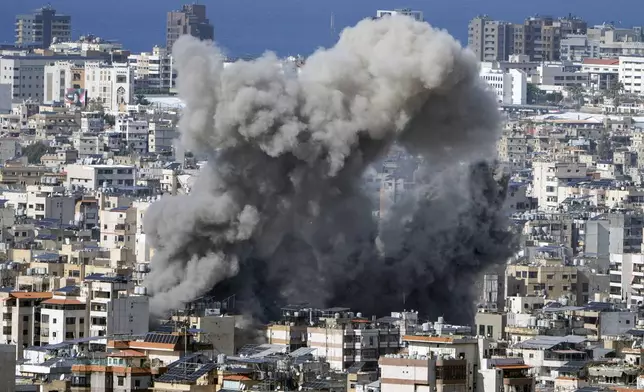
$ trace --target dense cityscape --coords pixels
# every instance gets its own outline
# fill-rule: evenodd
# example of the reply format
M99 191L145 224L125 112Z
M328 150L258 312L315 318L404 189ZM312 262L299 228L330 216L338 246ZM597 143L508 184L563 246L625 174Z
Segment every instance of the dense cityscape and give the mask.
M513 23L482 14L470 20L465 50L444 32L429 28L422 12L410 9L378 10L341 34L337 46L309 57L229 59L211 44L217 37L205 5L191 4L167 12L166 45L135 54L118 42L91 35L72 37L73 16L48 6L15 17L15 43L0 49L0 392L154 391L503 392L644 391L644 27L595 24L571 14L559 17L536 15Z

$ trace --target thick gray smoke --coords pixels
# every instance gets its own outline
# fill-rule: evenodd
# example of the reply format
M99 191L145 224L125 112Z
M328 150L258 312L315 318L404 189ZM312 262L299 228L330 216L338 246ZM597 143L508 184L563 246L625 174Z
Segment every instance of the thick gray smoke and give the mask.
M486 165L469 165L493 156L500 121L495 101L479 79L476 58L446 33L406 17L390 17L378 20L366 20L344 31L335 47L314 53L298 71L269 53L256 61L236 63L224 69L221 52L209 44L184 36L174 46L180 94L186 105L180 125L181 139L188 149L211 156L190 194L163 198L149 207L144 225L155 251L147 284L152 294L152 311L161 314L211 291L238 294L247 311L260 315L285 302L310 302L313 306L350 305L357 310L380 312L416 305L433 314L470 306L472 281L486 266L503 261L509 253L511 238L499 208L503 191ZM383 155L394 142L428 159L419 181L423 184L411 199L394 208L381 222L382 231L371 215L373 207L360 188L361 175L369 164Z

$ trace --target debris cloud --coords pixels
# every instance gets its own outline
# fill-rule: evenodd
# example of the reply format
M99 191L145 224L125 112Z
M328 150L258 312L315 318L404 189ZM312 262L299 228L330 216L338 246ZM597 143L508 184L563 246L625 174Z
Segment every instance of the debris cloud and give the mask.
M245 310L256 316L267 315L272 307L287 302L309 302L312 306L351 305L357 310L381 312L416 303L426 312L439 314L473 299L470 287L477 274L492 264L504 262L510 251L511 239L502 209L503 188L494 178L489 165L478 163L492 157L501 122L495 100L479 77L476 57L443 31L401 15L365 21L345 30L334 48L318 50L299 68L269 53L254 61L241 61L224 68L222 54L216 47L188 36L180 38L174 46L179 92L186 106L179 125L183 146L210 157L189 195L166 196L149 207L145 219L146 234L155 250L146 284L152 294L152 311L160 315L213 290L241 295ZM425 160L417 177L418 189L378 221L372 214L374 207L362 188L361 176L371 163L383 156L395 142Z

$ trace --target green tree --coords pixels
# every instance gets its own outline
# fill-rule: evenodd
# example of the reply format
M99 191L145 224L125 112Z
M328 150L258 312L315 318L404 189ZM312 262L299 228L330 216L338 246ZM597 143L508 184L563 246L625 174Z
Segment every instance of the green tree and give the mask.
M114 115L108 114L107 113L103 115L103 116L105 123L111 126L114 126L115 124L115 120L116 120Z
M28 157L28 162L32 164L36 164L40 163L42 156L49 152L54 152L55 150L49 147L42 142L38 142L27 146L22 149L22 155Z
M150 104L149 99L148 101L144 94L137 94L135 98L135 102L140 105L146 106Z
M532 83L528 83L527 85L527 89L526 96L528 104L539 104L545 98L545 94L542 90L538 88L538 86Z
M105 113L105 110L103 104L95 99L91 99L88 104L87 106L87 110L91 112L96 112Z

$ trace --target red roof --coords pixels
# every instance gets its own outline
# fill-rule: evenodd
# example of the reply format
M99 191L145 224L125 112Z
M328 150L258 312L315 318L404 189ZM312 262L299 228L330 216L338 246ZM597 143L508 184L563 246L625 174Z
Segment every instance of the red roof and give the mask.
M618 65L620 64L619 59L598 59L586 58L588 59L583 59L583 64L598 65Z
M52 297L54 293L50 292L20 292L16 291L10 293L10 296L14 298L21 299L47 299Z

